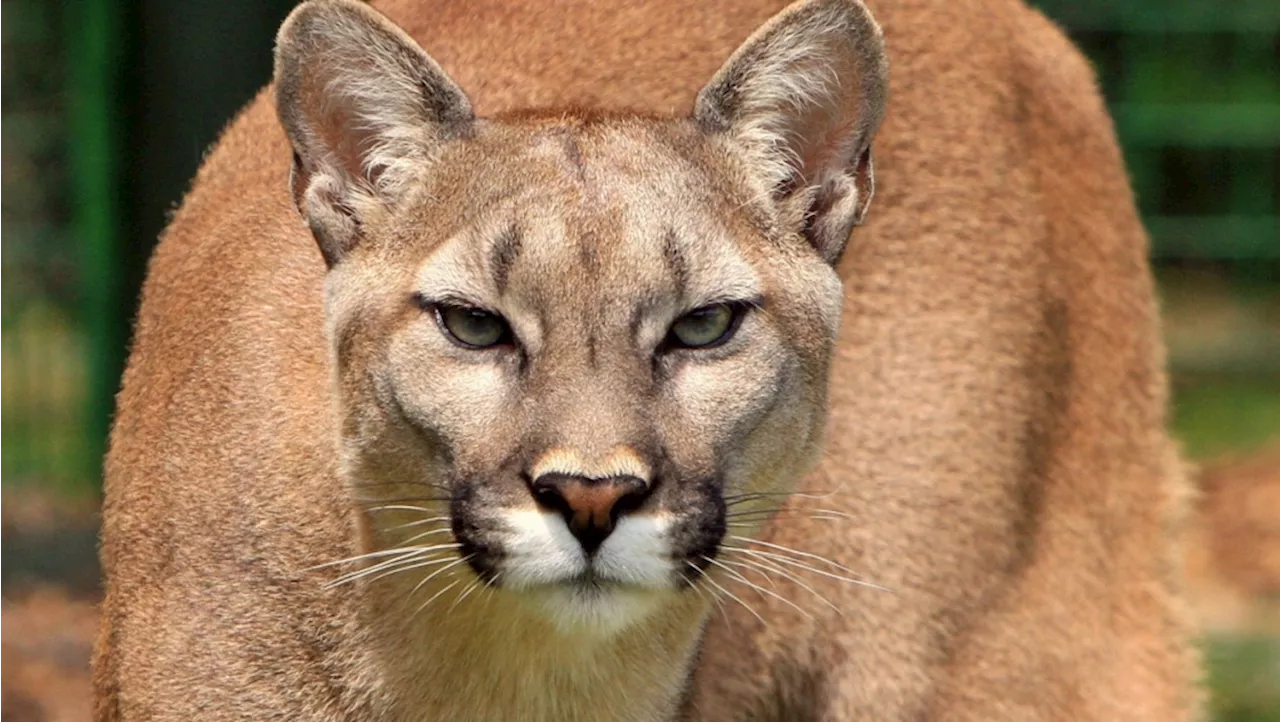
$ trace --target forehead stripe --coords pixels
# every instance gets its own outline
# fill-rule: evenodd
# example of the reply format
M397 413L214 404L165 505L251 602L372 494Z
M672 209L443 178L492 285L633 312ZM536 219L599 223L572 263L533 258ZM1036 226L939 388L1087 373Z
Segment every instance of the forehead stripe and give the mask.
M687 259L683 250L680 246L675 231L669 229L663 237L662 246L663 257L674 280L678 296L683 298L686 294L690 273Z
M523 238L518 228L513 225L508 227L494 239L490 251L489 265L496 289L499 294L505 292L510 271L522 249Z

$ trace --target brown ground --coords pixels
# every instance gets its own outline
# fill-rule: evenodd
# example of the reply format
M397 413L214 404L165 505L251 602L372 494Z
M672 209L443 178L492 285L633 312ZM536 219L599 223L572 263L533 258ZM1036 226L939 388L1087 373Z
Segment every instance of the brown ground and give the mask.
M89 656L97 624L96 608L91 601L72 597L59 587L42 587L28 590L19 600L3 599L2 660L2 711L0 715L4 722L82 722L90 718Z
M89 654L97 625L95 602L98 595L95 549L96 513L94 501L24 490L20 493L6 489L0 502L0 547L3 551L3 586L0 604L0 721L5 722L82 722L90 718Z
M1201 473L1200 513L1194 522L1187 552L1187 566L1189 589L1194 607L1204 627L1215 631L1280 633L1280 446L1241 460L1218 462Z
M96 625L95 601L97 594L93 539L97 522L92 504L25 492L20 495L6 491L3 501L3 629L0 638L2 649L2 722L82 722L89 719L90 699L88 660ZM1214 464L1202 474L1203 494L1193 526L1187 557L1189 585L1195 612L1209 630L1280 633L1280 451L1279 447L1248 459Z

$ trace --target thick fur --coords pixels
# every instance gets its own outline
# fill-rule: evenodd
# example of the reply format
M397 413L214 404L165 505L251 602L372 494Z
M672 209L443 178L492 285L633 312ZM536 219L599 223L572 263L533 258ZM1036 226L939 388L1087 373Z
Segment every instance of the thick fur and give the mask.
M408 236L454 222L444 213L380 217L378 193L414 196L411 165L451 168L432 189L465 206L495 174L475 157L428 154L402 161L472 118L504 118L501 133L466 142L516 143L563 124L591 158L628 151L680 180L703 145L679 122L624 113L671 114L716 126L716 70L784 4L762 0L637 4L584 0L430 2L388 0L374 4L431 53L423 83L466 91L425 110L426 140L394 136L358 148L391 154L382 161L338 157L291 172L291 149L269 87L234 121L209 157L152 260L108 459L103 551L108 590L94 664L98 719L305 720L513 719L740 720L1185 720L1197 718L1196 664L1183 618L1175 553L1186 489L1180 462L1165 432L1166 382L1146 246L1111 127L1086 63L1054 27L1016 0L871 1L888 47L891 103L875 141L853 129L831 151L852 169L842 177L826 166L779 191L783 155L723 166L774 194L764 225L800 224L813 197L844 215L810 235L818 252L788 265L742 253L765 283L834 259L844 288L839 341L828 361L824 324L800 314L777 319L773 339L811 377L830 378L822 459L770 523L746 535L837 562L882 589L801 570L771 579L775 597L719 577L743 604L726 598L721 612L685 592L617 634L567 633L503 592L403 618L387 583L330 587L336 573L316 565L377 548L381 538L349 482L419 467L386 465L398 436L364 457L361 432L376 428L376 379L358 372L400 357L369 340L404 328L377 305L385 287L405 282L405 253L359 241L360 233ZM800 469L823 424L805 415L823 403L820 383L786 396L789 412L741 458ZM723 123L748 141L780 132L774 123ZM857 163L869 142L876 148L876 199L869 213L870 165ZM594 260L608 276L646 278L606 256ZM567 415L560 429L593 429L591 418ZM795 279L776 293L807 307ZM627 408L611 386L598 408ZM725 204L718 217L733 222L740 209ZM527 114L530 107L592 110ZM803 87L808 98L830 92L820 84ZM738 162L771 144L745 145ZM850 107L866 119L867 93ZM631 428L614 416L599 429ZM601 451L598 467L622 464Z

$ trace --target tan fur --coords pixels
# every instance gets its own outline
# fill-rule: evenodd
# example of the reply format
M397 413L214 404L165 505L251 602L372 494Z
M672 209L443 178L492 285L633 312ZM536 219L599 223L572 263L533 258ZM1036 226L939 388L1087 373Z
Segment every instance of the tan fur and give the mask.
M650 468L632 449L621 446L609 451L607 455L595 463L588 462L572 449L554 448L539 457L532 465L530 475L535 478L547 474L555 473L595 478L626 475L632 476L648 481L652 475Z
M860 154L879 120L873 54L849 58L868 85L832 89L805 75L800 103L757 92L754 112L802 112L807 103L851 114L839 147L767 152L817 123L727 122L711 142L682 116L717 125L716 93L694 99L747 37L784 7L780 0L632 3L579 0L376 2L470 98L443 100L456 115L397 124L424 112L383 87L290 84L301 109L341 95L388 115L364 119L370 138L290 177L290 149L269 87L234 121L207 160L152 260L108 459L103 551L108 591L94 665L98 719L497 720L1173 720L1197 718L1196 668L1181 610L1176 544L1186 493L1180 462L1165 432L1166 381L1146 249L1112 131L1087 65L1056 29L1017 0L870 0L889 50L891 102L874 144L878 184L869 214L871 158L844 175L823 164L825 152ZM493 500L532 504L497 457L537 422L557 436L527 453L553 471L662 475L638 439L660 425L677 469L716 468L770 509L823 448L820 462L767 525L730 529L726 545L801 550L824 575L792 565L770 575L770 597L715 567L708 572L739 600L657 591L629 595L639 620L617 633L565 632L538 611L540 598L427 584L445 602L415 616L400 604L413 579L330 586L345 569L317 566L404 540L385 523L423 521L410 514L376 519L360 497L388 504L440 467L438 443L388 423L387 387L423 405L414 412L470 442L452 463L490 479ZM594 363L571 332L544 333L530 308L507 312L533 355L560 364L517 410L497 405L495 375L439 345L434 331L394 292L477 276L478 254L503 229L482 227L475 242L444 240L510 206L535 229L528 265L512 268L511 284L545 291L560 319L581 319L664 278L624 243L578 262L551 253L556 238L617 237L675 214L693 239L683 250L704 285L761 290L771 301L732 375L700 374L688 387L705 405L641 413L622 359L606 346ZM849 224L819 220L808 252L795 239L809 200L830 197L839 219L865 221L841 254ZM787 159L816 169L791 196L771 202ZM838 345L830 347L834 307L823 260L835 260L844 291ZM458 145L449 139L471 112L489 122ZM329 271L297 209L309 215L333 268ZM737 445L730 464L710 453L709 440ZM761 419L745 439L731 432L746 414ZM661 524L679 511L663 507L637 515ZM584 385L590 368L608 368L608 384ZM362 226L330 203L341 195ZM876 587L838 580L852 572Z

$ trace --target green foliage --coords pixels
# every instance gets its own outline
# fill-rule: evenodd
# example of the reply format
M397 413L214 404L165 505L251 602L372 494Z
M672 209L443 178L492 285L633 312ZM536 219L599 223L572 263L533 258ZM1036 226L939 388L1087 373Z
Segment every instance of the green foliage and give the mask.
M1211 694L1212 719L1218 722L1280 722L1280 636L1232 637L1215 637L1206 641L1204 648L1208 687Z
M1280 441L1280 376L1255 378L1228 376L1230 377L1177 379L1174 389L1173 433L1183 444L1184 453L1194 459L1207 459L1222 455L1246 453L1268 444Z

